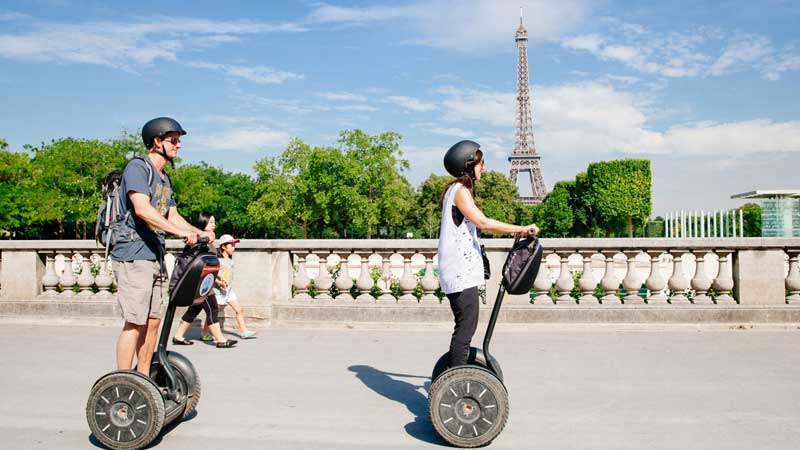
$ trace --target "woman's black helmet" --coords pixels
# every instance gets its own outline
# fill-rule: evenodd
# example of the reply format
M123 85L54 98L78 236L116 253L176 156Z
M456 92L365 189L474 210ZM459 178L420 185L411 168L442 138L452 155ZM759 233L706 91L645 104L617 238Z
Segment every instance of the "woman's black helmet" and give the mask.
M144 144L147 149L152 148L154 137L162 137L170 132L177 132L184 136L187 133L176 120L166 117L159 117L149 121L142 127L142 137Z
M479 144L470 140L462 140L451 147L446 153L444 157L444 166L448 173L455 177L460 177L467 174L466 164L474 159L480 148Z

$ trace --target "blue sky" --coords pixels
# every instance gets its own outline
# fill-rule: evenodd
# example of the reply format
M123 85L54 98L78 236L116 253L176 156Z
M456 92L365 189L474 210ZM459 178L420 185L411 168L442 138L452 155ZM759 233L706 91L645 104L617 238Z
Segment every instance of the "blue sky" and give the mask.
M112 138L124 130L137 132L143 123L160 114L176 117L189 132L180 155L187 161L204 160L227 170L250 172L255 159L280 153L291 136L318 145L334 144L340 130L358 127L370 132L400 131L411 168L406 177L416 186L431 173L444 174L440 159L448 146L465 137L477 140L488 153L488 169L507 171L507 157L513 146L516 62L515 34L522 5L530 38L528 53L533 102L534 131L546 183L572 178L592 161L627 157L648 158L652 160L654 215L677 209L717 209L741 204L729 195L756 189L800 188L800 32L800 3L795 1L631 2L572 0L548 1L364 1L176 2L71 2L64 0L5 1L0 8L0 111L4 120L0 134L15 149L60 137Z

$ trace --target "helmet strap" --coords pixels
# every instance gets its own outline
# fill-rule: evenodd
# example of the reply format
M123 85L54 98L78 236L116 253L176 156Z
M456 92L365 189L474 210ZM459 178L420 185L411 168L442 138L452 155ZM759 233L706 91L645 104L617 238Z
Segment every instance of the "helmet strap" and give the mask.
M174 158L170 158L167 154L164 148L163 144L164 140L163 136L160 136L161 140L161 142L160 151L157 151L166 161L170 163L171 166L174 170Z

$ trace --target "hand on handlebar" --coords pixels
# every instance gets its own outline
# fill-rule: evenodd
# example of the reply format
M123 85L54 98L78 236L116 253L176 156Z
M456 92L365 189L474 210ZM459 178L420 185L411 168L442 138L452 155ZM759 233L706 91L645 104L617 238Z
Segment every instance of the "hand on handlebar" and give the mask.
M199 236L207 237L208 238L208 242L209 244L214 242L215 238L215 233L212 231L204 231L200 233L199 232Z
M525 236L530 237L534 237L538 235L539 231L539 227L535 224L531 224L530 226L525 227L525 231L524 232Z
M184 239L185 243L190 246L194 246L197 242L198 235L195 233L191 231L185 231L180 237Z

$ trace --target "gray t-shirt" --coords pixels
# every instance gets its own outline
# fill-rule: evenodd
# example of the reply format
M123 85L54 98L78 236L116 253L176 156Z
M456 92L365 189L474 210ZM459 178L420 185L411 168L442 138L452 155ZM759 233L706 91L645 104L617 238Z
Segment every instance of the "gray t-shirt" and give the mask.
M115 244L111 251L111 259L118 261L149 260L158 260L157 255L164 255L164 232L160 230L155 230L140 218L136 214L128 193L133 192L141 193L150 197L150 203L162 216L166 217L170 208L176 205L173 194L171 183L167 177L162 178L147 156L142 159L136 158L128 163L124 170L120 186L120 191L124 197L120 210L120 216L124 217L129 210L128 224L143 239L130 242L122 242ZM149 172L147 166L148 164L152 171L152 183L148 186Z

